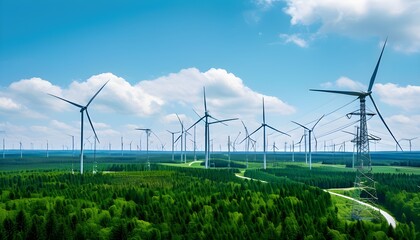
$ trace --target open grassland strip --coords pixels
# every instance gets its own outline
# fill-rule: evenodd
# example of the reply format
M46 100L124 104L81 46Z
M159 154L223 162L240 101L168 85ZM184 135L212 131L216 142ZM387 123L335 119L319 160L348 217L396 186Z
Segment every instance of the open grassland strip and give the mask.
M272 175L275 170L271 169L269 170L262 171L258 170L254 170L248 171L245 175L248 179L259 180L263 180L271 182L275 182L282 181L281 179L287 180L287 178L281 177L277 174ZM344 198L358 203L380 212L388 223L390 225L394 228L396 227L396 221L394 217L393 217L382 209L382 210L377 207L368 204L357 200L348 196L331 191L325 190L324 191L329 193L330 194ZM341 189L341 190L346 191L352 190L351 186L350 188ZM290 172L282 168L282 172L286 171ZM296 171L291 173L297 175ZM293 166L294 169L297 166ZM297 178L299 182L299 180L301 178ZM292 180L296 180L292 178Z
M396 226L396 221L394 217L393 217L388 213L384 211L384 210L369 204L344 195L330 191L326 190L323 190L333 195L341 197L358 203L359 204L363 205L372 209L379 212L386 220L390 226L391 225L394 229Z

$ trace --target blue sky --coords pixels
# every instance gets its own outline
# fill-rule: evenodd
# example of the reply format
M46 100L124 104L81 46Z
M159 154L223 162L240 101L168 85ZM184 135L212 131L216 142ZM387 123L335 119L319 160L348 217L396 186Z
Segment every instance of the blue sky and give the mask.
M310 92L309 88L321 88L345 90L365 90L386 36L388 41L373 91L379 108L398 139L420 136L420 82L420 2L407 0L317 1L283 0L213 1L123 1L53 1L15 1L3 0L0 4L0 130L5 130L6 148L16 148L21 140L27 149L32 142L36 149L45 146L47 138L57 150L70 146L70 138L65 134L79 136L80 121L77 109L46 95L51 93L82 104L86 103L105 81L111 80L90 106L90 112L103 149L111 142L113 150L120 148L120 139L123 135L126 150L131 140L133 150L139 143L140 133L132 130L136 127L150 127L159 136L166 149L170 149L170 135L166 130L179 130L176 112L188 127L198 118L192 109L202 113L202 87L206 87L210 112L217 118L239 117L247 124L250 131L257 128L261 121L261 97L266 97L267 123L291 134L291 138L272 133L268 138L270 146L275 142L278 147L300 139L302 132L290 120L307 123L352 101L352 97ZM341 143L352 138L339 131L329 134L331 129L337 129L350 124L346 130L354 131L353 119L344 118L345 114L358 108L357 101L323 119L315 132L321 142L318 147ZM227 135L236 136L241 131L240 140L244 137L243 125L238 121L225 126L211 126L216 149L226 149ZM393 150L395 146L376 115L369 122L369 130L383 139L377 145L378 149ZM200 125L197 129L198 148L202 147L204 126ZM420 148L420 140L413 140L413 148ZM152 148L158 148L158 140L152 138ZM86 121L86 136L92 135ZM261 148L262 135L255 136ZM402 141L403 148L408 149L408 141ZM374 109L369 102L368 109Z

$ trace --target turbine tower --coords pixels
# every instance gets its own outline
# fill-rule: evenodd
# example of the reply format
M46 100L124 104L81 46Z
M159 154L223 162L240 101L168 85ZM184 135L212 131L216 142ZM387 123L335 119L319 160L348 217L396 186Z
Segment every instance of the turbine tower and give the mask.
M406 138L400 139L403 140L410 142L409 143L409 149L411 153L412 150L412 142L411 144L412 140L418 139L417 138L419 137L414 137L416 138L409 138L411 139Z
M172 161L174 161L174 146L175 142L174 138L174 134L178 133L180 132L172 132L168 130L167 130L170 134L171 132L172 140Z
M209 160L210 140L210 125L230 121L236 120L239 118L233 118L229 119L219 120L215 118L210 115L208 110L207 107L205 89L203 86L203 92L204 98L203 96L204 102L204 116L203 116L198 120L190 127L185 131L187 131L193 127L201 121L204 120L205 126L205 168L209 168ZM210 123L209 118L210 118L216 121Z
M95 137L98 141L99 143L96 132L94 128L90 117L87 109L88 107L94 99L105 86L109 81L107 81L94 95L85 106L81 105L65 99L54 95L53 94L49 94L49 95L59 99L77 107L80 108L81 118L81 141L80 160L80 165L81 163L80 170L81 174L83 174L83 153L84 145L83 141L84 141L83 137L84 117L84 112L86 112L90 125L95 135Z
M146 133L146 146L147 160L148 168L150 171L150 167L149 152L149 138L151 131L151 129L147 128L136 128L135 130L145 131Z
M245 132L245 136L246 140L245 144L246 160L246 167L248 167L248 156L250 145L251 138L249 138L249 135L248 130L243 121L241 119L241 122L244 128Z
M145 131L146 133L146 142L147 140L146 144L147 158L148 169L150 170L150 166L149 151L149 138L151 134L155 135L157 139L158 139L161 144L162 144L162 143L159 138L151 129L147 128L136 128L135 130Z
M180 141L181 148L181 164L182 162L186 163L186 136L187 132L184 127L183 120L182 122L178 114L176 114L177 117L181 126L181 130L180 135L175 141L176 143L179 139L181 142Z
M3 159L5 159L5 138L3 135L2 147L3 145L3 153L2 156L3 154ZM5 134L6 132L2 130L1 132L0 130L0 134L1 133Z
M360 122L359 131L357 135L359 139L356 141L357 145L356 174L355 187L357 196L360 200L373 203L377 200L377 197L375 183L373 177L369 145L369 138L367 126L367 120L366 105L366 97L370 98L381 120L397 144L401 149L401 147L380 113L378 108L372 96L372 88L375 80L382 56L384 50L387 42L386 39L370 80L368 88L366 92L360 91L348 91L326 90L318 90L310 89L310 91L314 91L332 93L347 95L357 97L360 101L360 109L358 113L352 113L360 116ZM355 218L360 219L362 210L364 210L359 207L363 205L358 204L353 207L352 217Z
M67 134L67 135L72 137L72 157L74 157L74 136L72 135Z
M312 167L312 159L311 142L311 135L315 127L325 115L322 116L322 117L318 119L316 123L314 124L312 128L309 128L301 124L294 121L291 121L294 123L298 125L308 131L309 145L309 168L311 171ZM306 146L306 142L305 140L305 144Z
M266 142L266 127L267 127L279 133L286 135L290 137L290 135L279 130L267 124L266 125L265 116L265 111L264 98L262 98L262 103L263 109L262 107L263 112L263 116L262 117L263 121L260 127L255 130L255 131L248 135L245 139L241 141L241 143L251 136L255 133L262 128L263 130L263 154L264 152L263 159L264 163L263 164L263 168L266 169L266 147L267 149Z

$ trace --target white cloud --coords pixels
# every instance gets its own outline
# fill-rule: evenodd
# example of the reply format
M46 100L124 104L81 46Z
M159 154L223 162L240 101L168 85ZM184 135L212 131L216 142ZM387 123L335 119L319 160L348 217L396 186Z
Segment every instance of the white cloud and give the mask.
M292 35L286 34L280 34L279 36L284 42L285 43L292 43L300 47L304 48L308 47L308 42L299 36L299 34L290 34Z
M143 81L138 84L146 92L152 93L164 101L166 105L179 105L191 107L197 110L203 111L203 87L206 87L208 109L211 111L217 110L219 112L227 114L241 114L246 113L257 108L261 108L261 99L264 95L255 92L243 84L241 79L223 69L211 69L205 72L201 72L195 68L181 70L179 73L175 73L150 81ZM271 111L286 115L294 113L295 108L275 97L269 101L272 106Z
M339 78L334 82L330 82L322 83L321 86L325 88L337 88L352 91L366 91L367 87L368 86L366 86L360 82L356 81L344 76L343 76Z
M121 136L128 140L136 140L143 135L133 130L139 123L141 127L151 127L158 135L170 138L165 129L179 131L179 124L175 114L177 112L187 128L198 119L193 109L202 115L204 111L203 102L203 87L206 87L207 108L213 116L220 119L240 117L252 127L261 117L261 99L265 97L266 112L277 116L269 116L273 118L294 113L296 108L274 96L266 96L251 89L245 85L241 79L223 69L212 69L202 72L195 68L189 68L154 79L140 81L133 84L122 78L109 73L95 75L86 80L72 82L70 85L62 87L40 78L31 78L15 82L1 92L2 99L0 109L1 118L5 122L13 122L22 129L13 129L8 127L7 131L16 136L21 136L24 142L33 141L39 138L54 140L56 147L62 147L61 141L68 145L69 137L65 134L79 135L80 127L80 114L77 108L65 102L48 95L50 93L64 98L81 105L85 105L104 83L109 80L108 84L89 106L89 113L93 120L101 120L93 123L102 145L110 142L114 145L118 142ZM89 124L85 117L85 135L92 134ZM237 121L228 124L233 128L242 128L241 122ZM4 109L14 109L13 114L8 114ZM197 127L197 135L202 134L202 127ZM213 127L216 131L220 128L226 130L225 126Z
M0 112L1 110L6 111L16 111L21 109L21 105L13 101L12 99L4 97L0 97Z
M184 114L180 114L179 113L177 118L177 114L173 113L171 114L169 114L163 117L163 120L162 118L163 123L173 123L178 124L180 119L183 122L185 122L186 119L188 119L186 115ZM179 118L178 120L178 117L180 117Z
M47 81L40 78L31 78L29 79L25 79L15 82L10 85L8 89L10 94L15 98L14 100L20 103L29 109L51 109L57 110L61 108L61 107L53 98L48 96L47 93L58 95L60 95L61 91L62 91L59 86L56 86Z
M272 7L274 3L280 1L278 0L256 0L254 1L256 5L263 9L266 9Z
M320 34L335 33L358 38L360 37L373 36L382 38L389 36L391 45L397 50L405 52L420 52L420 13L420 2L416 0L362 0L352 1L330 0L286 0L287 5L284 9L285 13L291 16L291 24L296 25L311 26L309 25L319 26L316 34Z
M391 83L383 84L378 83L374 85L374 93L379 96L382 101L392 106L398 107L407 110L420 110L420 105L419 107L420 99L420 86L415 86L409 85L405 87L402 87L396 84Z
M358 91L366 91L367 88L368 87L363 84L346 77L340 77L336 82L337 87L341 88L345 88L349 90Z

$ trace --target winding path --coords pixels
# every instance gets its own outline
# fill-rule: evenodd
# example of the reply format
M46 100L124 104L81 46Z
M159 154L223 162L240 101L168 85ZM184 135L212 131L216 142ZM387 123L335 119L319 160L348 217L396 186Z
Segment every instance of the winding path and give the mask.
M394 229L396 226L396 222L395 218L388 213L376 207L366 203L350 197L340 194L326 190L323 191L330 193L328 194L330 194L344 198L348 199L349 200L354 201L358 203L373 209L380 212L379 213L385 218L388 223L388 225L391 225ZM258 181L262 182L267 183L266 181L255 179L243 176L242 176L237 173L235 176L244 179Z
M197 161L193 161L189 163L189 167L190 166L195 163L200 163L204 161L199 161L195 160Z
M354 201L360 204L368 207L375 210L375 211L379 211L379 212L387 221L389 226L390 224L394 229L396 226L396 222L395 218L388 213L374 206L358 200L344 195L333 192L326 190L323 191L330 193L328 194L330 194L344 198L348 199L349 200Z

